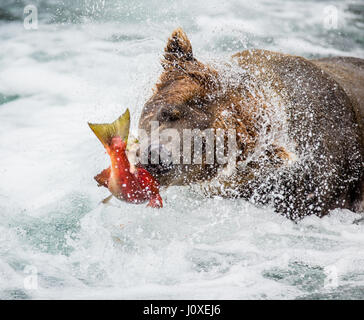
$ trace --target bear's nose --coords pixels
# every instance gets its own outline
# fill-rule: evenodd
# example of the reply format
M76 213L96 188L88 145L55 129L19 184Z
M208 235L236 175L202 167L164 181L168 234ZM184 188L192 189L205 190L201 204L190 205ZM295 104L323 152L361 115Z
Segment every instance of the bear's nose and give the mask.
M146 149L147 154L145 158L148 159L147 163L142 166L152 174L162 174L166 173L171 170L173 166L172 161L172 156L171 152L167 150L164 146L160 144L155 144L157 145L152 144Z

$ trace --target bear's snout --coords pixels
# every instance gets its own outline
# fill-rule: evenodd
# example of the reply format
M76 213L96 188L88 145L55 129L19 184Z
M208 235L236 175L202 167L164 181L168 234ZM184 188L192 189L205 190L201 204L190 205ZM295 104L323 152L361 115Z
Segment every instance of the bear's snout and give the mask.
M151 173L155 175L159 175L164 174L168 172L173 168L172 157L171 153L164 145L160 144L150 144L145 151L146 153L143 159L147 159L147 163L143 164L143 167Z

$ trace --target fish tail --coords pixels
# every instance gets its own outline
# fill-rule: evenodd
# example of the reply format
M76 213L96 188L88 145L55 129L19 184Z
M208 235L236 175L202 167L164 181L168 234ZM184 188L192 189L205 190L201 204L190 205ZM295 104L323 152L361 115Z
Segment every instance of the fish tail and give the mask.
M130 113L128 108L121 117L117 119L111 123L107 123L99 124L88 123L91 129L104 146L108 146L110 143L113 137L119 136L123 141L127 142L130 126Z

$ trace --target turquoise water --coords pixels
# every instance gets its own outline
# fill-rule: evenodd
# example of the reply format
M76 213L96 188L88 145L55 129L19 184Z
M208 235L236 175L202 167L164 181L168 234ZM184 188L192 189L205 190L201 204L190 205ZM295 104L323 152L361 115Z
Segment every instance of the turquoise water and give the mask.
M277 215L269 208L257 208L241 200L206 199L185 188L172 188L162 192L166 207L157 211L145 207L130 205L114 200L107 206L98 203L109 194L96 186L93 176L107 166L107 159L100 144L88 128L87 121L110 121L129 107L133 115L132 132L136 131L138 116L161 71L159 63L166 40L174 28L181 26L189 36L197 59L213 62L226 60L232 53L249 48L262 48L310 57L346 55L364 58L364 1L232 1L227 4L220 1L174 1L48 1L33 1L38 6L38 30L24 30L23 11L26 1L2 1L0 5L0 154L0 299L89 298L162 298L299 299L364 298L364 224L352 224L359 215L346 210L336 210L323 219L309 217L296 224ZM337 6L338 28L329 30L324 27L325 9L329 5ZM30 275L37 275L37 288L26 285Z

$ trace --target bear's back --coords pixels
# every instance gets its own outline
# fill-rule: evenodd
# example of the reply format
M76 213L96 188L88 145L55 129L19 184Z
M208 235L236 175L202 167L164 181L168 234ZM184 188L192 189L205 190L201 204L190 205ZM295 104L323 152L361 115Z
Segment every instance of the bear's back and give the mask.
M249 50L233 55L239 65L250 73L259 81L268 84L282 96L286 103L286 112L289 125L289 134L297 146L297 150L304 162L301 167L295 168L292 175L288 174L287 181L281 181L280 185L288 185L287 189L276 192L291 194L295 192L297 212L293 215L298 215L314 213L318 215L326 214L328 210L337 207L347 207L351 208L359 196L359 185L363 175L363 145L358 124L358 114L355 110L355 103L350 95L346 93L345 87L323 68L317 64L301 57L288 55L264 50ZM319 208L319 212L309 212L310 203ZM278 207L290 206L285 203L278 203Z
M339 83L349 97L352 102L358 125L359 123L362 141L362 146L364 146L364 60L359 58L347 57L331 57L329 58L323 58L315 60L311 60L312 62L321 68Z

